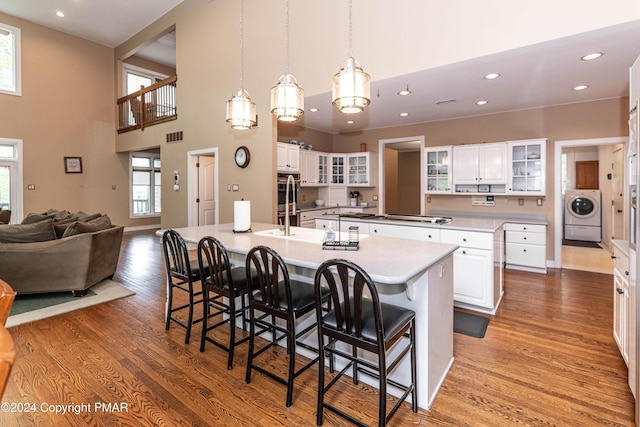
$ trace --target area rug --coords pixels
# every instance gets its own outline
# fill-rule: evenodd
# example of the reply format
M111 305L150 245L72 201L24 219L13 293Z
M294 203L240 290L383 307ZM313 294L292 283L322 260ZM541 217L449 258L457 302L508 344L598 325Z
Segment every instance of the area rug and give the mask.
M571 246L581 247L596 248L600 249L601 247L598 243L594 242L588 241L570 240L564 239L562 241L562 245Z
M16 296L6 323L7 328L68 312L136 294L115 281L107 279L91 287L85 296L81 297L75 297L69 292L42 294L34 294L20 295Z
M454 331L459 333L477 338L483 338L485 335L487 327L489 323L489 318L460 311L454 309Z

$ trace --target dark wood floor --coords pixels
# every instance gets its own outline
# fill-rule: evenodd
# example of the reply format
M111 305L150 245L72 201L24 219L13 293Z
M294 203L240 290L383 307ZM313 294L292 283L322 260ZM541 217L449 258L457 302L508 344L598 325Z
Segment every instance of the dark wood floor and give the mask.
M199 352L199 327L195 327L190 345L183 344L184 330L177 327L164 331L165 282L159 240L152 232L126 233L116 279L137 293L133 296L10 329L19 355L2 401L19 412L0 411L0 426L81 426L92 425L151 426L206 425L268 426L315 425L316 381L315 368L300 376L291 409L284 406L285 388L256 372L250 385L245 384L246 345L238 347L233 370L226 370L226 353L210 344L204 353ZM396 415L390 425L500 426L523 425L576 426L633 425L633 399L627 387L626 367L612 337L612 275L553 269L548 275L505 271L505 297L483 340L454 334L455 361L430 412L412 413L407 403ZM346 385L340 399L359 412L362 418L373 423L371 415L376 413L375 391ZM347 425L330 413L325 414L325 425ZM272 357L273 365L284 370L283 354ZM100 402L113 405L110 411L94 407ZM67 414L54 414L56 406Z

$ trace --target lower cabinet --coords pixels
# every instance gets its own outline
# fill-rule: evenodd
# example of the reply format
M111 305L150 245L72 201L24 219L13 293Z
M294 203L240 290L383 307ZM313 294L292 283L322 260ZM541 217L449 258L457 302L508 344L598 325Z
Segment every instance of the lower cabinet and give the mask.
M614 241L612 243L612 256L614 260L613 283L613 337L628 368L628 384L633 395L637 396L636 383L637 370L636 361L636 311L637 307L635 303L636 291L635 250L627 247L626 242Z
M541 273L547 273L546 262L546 225L517 223L507 223L505 226L506 258L506 268L522 270Z
M625 362L629 364L629 346L627 331L627 325L629 302L629 283L627 277L622 274L618 269L614 269L614 288L613 292L614 304L614 325L613 334L616 342Z

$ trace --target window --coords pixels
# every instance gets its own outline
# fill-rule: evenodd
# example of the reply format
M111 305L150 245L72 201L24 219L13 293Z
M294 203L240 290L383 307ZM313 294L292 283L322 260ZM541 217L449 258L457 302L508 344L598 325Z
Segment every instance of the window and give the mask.
M160 155L156 153L150 153L138 152L130 154L131 212L131 217L159 216L161 212L161 166Z
M151 85L163 80L167 78L168 76L149 70L143 68L125 64L123 67L123 73L125 77L123 80L124 86L124 93L127 95L140 90L141 86L148 87Z
M0 23L0 93L21 96L20 47L20 29Z
M0 209L8 209L12 211L12 221L20 221L22 214L22 163L21 159L22 141L9 139L0 138Z

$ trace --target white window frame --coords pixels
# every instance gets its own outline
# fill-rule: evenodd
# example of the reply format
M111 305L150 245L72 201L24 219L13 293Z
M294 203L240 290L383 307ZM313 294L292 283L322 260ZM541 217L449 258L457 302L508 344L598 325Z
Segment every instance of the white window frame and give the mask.
M154 166L154 160L161 158L159 153L143 152L129 152L129 211L130 219L134 219L156 217L161 217L161 212L155 213L155 201L154 192L156 183L155 182L155 172L161 172L162 165L159 169ZM152 172L150 185L151 189L150 208L150 213L144 214L134 214L133 191L133 172L136 170L143 170ZM146 168L138 167L133 168L132 161L133 157L145 157L150 159L150 167Z
M169 77L169 76L159 73L140 67L125 63L123 63L122 70L122 74L123 94L125 97L128 93L128 79L127 74L129 72L140 75L144 77L148 77L152 82L152 84L165 79ZM140 90L139 86L135 91L131 91L134 92Z
M0 22L0 31L6 31L13 34L13 66L14 90L8 90L0 88L0 93L17 96L21 96L21 30L18 28Z
M14 158L0 158L0 166L8 166L10 169L11 182L10 197L10 204L12 212L12 223L19 223L23 217L23 159L23 141L18 139L0 138L0 145L12 145L14 148Z

